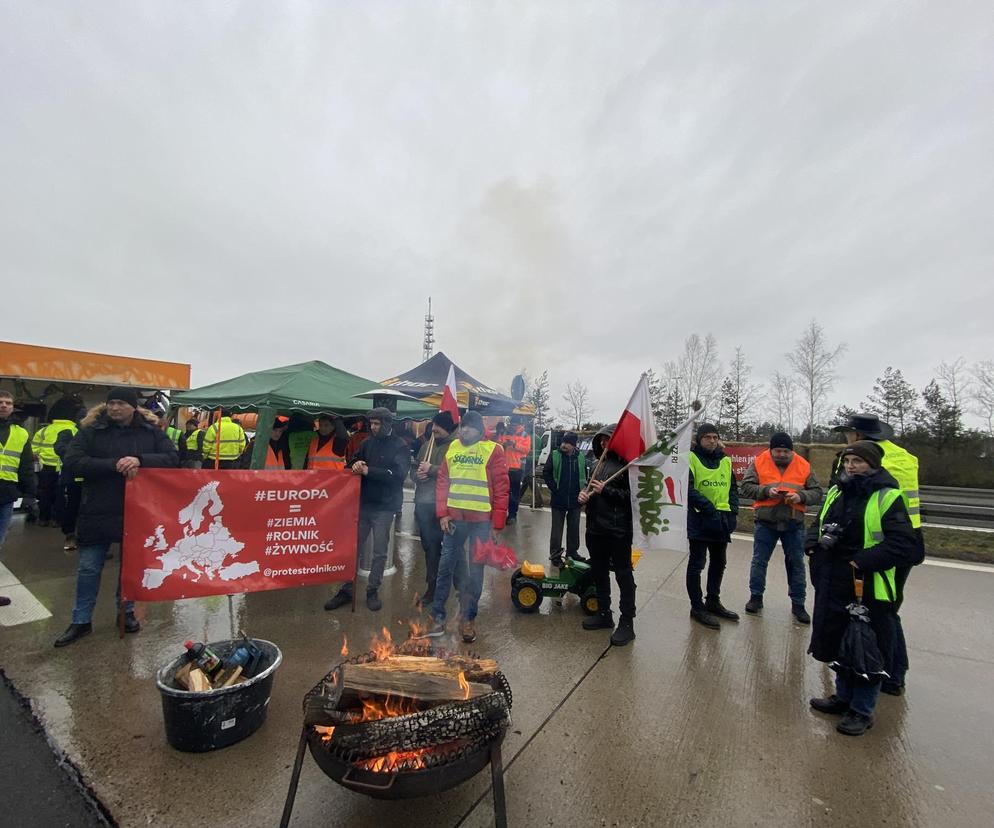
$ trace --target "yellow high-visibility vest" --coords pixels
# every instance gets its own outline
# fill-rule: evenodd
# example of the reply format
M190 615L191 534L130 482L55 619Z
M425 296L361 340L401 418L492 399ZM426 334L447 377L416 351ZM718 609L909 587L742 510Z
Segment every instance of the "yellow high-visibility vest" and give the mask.
M0 444L0 480L17 483L19 479L18 471L20 466L20 460L24 449L30 438L27 431L19 425L11 424L9 428L9 435L6 443Z
M864 549L870 548L885 540L882 528L882 517L903 494L900 489L884 488L872 494L867 503L864 513ZM876 600L894 602L897 594L895 566L881 572L873 572L874 596ZM828 509L841 493L837 486L831 486L819 515L819 531L823 525Z
M690 469L694 476L694 483L695 489L711 502L718 511L730 512L730 490L733 473L731 460L727 455L722 458L717 468L708 468L693 451L688 454L688 462Z
M31 440L33 453L38 457L43 466L53 468L57 471L61 471L62 462L55 450L55 445L59 435L62 431L69 430L74 436L78 429L73 421L57 419L37 430Z
M203 443L202 454L205 461L213 461L217 453L221 461L233 461L238 459L244 451L247 445L247 438L241 426L227 417L222 417L219 423L212 423L206 430ZM219 428L220 426L220 435L218 439Z
M449 476L449 490L447 506L454 509L487 513L492 512L487 475L487 465L498 444L491 441L482 440L470 446L464 445L461 440L455 439L446 452L446 460Z
M918 529L921 525L919 478L918 470L919 466L917 458L902 447L888 440L876 443L884 452L882 465L897 481L906 500L906 506L913 528Z

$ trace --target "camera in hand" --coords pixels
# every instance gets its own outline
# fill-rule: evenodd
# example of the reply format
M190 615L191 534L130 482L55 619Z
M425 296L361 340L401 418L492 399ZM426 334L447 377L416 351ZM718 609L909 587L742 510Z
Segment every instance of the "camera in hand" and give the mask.
M843 526L837 523L827 523L822 526L822 534L819 540L819 544L822 549L826 551L830 550L837 544L843 533Z

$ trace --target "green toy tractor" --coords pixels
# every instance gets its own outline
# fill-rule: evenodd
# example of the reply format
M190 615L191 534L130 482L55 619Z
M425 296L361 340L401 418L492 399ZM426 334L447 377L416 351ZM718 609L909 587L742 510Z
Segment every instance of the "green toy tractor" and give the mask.
M526 561L511 575L511 597L516 608L522 612L531 613L538 611L544 597L560 598L567 593L573 593L579 597L581 607L587 615L597 614L598 604L590 563L565 558L562 567L558 568L558 575L547 574L544 566L540 564L532 564Z

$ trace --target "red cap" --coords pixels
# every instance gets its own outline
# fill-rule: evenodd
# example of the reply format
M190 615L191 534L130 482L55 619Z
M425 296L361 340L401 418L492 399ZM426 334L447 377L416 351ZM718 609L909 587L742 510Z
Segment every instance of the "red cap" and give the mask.
M195 643L191 640L186 640L184 643L184 647L189 650L193 648L194 644Z

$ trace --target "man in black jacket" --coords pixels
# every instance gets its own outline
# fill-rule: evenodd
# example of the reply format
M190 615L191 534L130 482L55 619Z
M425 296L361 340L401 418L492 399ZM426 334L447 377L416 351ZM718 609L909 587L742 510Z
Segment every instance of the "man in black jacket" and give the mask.
M566 525L566 556L575 560L583 560L579 555L579 530L581 506L578 499L579 494L586 486L586 455L577 449L578 435L567 431L563 436L559 447L552 451L543 468L543 478L551 494L552 526L550 541L550 560L555 567L563 567L562 548L563 529Z
M383 606L377 592L381 584L387 556L391 523L402 507L404 479L410 468L410 451L403 440L392 433L393 414L386 408L375 408L369 413L370 437L360 445L349 465L353 474L361 475L360 511L358 531L358 550L362 549L371 532L373 536L372 560L367 586L366 604L371 611L379 611ZM327 611L352 603L353 582L347 582L324 604Z
M635 597L636 587L631 560L633 533L631 494L628 472L623 470L624 460L606 448L616 427L612 425L595 435L592 448L595 457L604 459L592 477L589 488L581 491L578 497L579 503L586 506L586 542L596 587L599 610L597 614L584 620L581 625L587 630L610 629L614 627L611 609L611 594L609 569L613 566L619 590L619 609L621 614L618 625L610 637L612 645L623 646L635 639L633 624L636 610Z
M740 616L721 605L720 590L726 563L727 546L737 521L738 505L738 491L730 459L723 453L717 428L709 423L703 423L698 429L696 443L689 456L688 510L687 519L689 554L686 578L686 586L691 603L691 618L712 629L720 629L718 617L737 622ZM707 598L702 597L700 578L709 554L710 556L707 578Z
M14 503L21 497L26 503L34 499L37 487L31 442L25 429L13 421L14 401L9 391L0 390L0 549L3 544L13 513ZM0 595L0 606L5 606L11 603L9 598Z
M70 626L55 642L56 648L69 645L92 631L92 617L98 594L103 567L111 544L122 541L125 483L136 476L141 468L174 468L178 466L178 452L168 436L159 426L155 414L138 406L138 398L134 388L122 387L109 391L106 404L92 409L66 451L65 464L68 474L83 477L83 499L77 525L78 552L79 556L75 603ZM133 612L133 603L125 602L125 632L137 633L141 627ZM118 585L117 597L120 605L120 590Z

